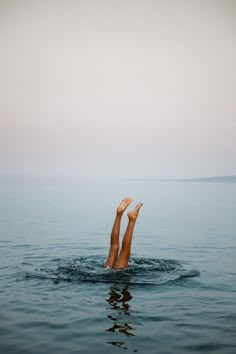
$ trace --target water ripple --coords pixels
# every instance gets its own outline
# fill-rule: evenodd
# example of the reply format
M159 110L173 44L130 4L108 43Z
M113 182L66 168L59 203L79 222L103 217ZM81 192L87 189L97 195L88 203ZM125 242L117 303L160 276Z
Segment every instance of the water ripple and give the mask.
M57 263L53 260L39 268L33 270L25 270L26 276L28 278L36 277L39 278L51 279L57 282L62 280L67 281L82 281L101 282L124 283L144 285L157 285L169 283L175 283L184 279L199 276L200 272L195 269L188 269L180 262L176 260L166 259L142 258L133 258L129 261L129 265L127 269L120 269L116 270L112 269L104 269L104 259L100 256L91 256L89 257L80 257L70 260L59 259Z

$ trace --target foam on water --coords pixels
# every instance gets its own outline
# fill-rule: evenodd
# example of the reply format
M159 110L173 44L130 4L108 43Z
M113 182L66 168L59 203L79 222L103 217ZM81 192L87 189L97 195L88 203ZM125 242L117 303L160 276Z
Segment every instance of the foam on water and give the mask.
M32 271L25 270L27 278L36 277L50 279L57 281L82 281L103 282L122 283L127 282L130 284L152 284L158 285L178 281L182 279L200 276L200 271L193 269L189 269L180 262L176 260L166 259L142 258L131 258L127 269L119 269L117 270L104 268L104 258L100 256L90 256L88 257L80 257L69 260L65 260L61 259L56 261L52 261Z

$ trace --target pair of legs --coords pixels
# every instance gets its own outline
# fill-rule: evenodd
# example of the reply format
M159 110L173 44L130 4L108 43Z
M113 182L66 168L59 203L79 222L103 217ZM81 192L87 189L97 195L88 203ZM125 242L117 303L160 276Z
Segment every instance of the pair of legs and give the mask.
M128 197L125 197L117 208L116 217L113 226L111 234L110 247L109 253L106 261L104 265L105 267L109 266L111 268L119 269L123 268L127 268L131 250L131 245L133 233L135 225L139 212L139 211L143 204L141 203L136 206L133 211L128 213L128 224L123 238L122 245L120 252L119 251L119 243L120 227L121 219L125 210L132 201L132 199Z

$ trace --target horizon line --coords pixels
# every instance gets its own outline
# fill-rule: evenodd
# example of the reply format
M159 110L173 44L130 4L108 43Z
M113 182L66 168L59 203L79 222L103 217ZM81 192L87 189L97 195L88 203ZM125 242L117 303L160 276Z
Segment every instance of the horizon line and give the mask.
M112 180L116 179L123 180L150 180L155 181L153 180L160 181L186 181L220 180L226 179L228 180L232 179L232 180L236 179L236 175L212 175L197 177L156 177L158 176L152 177L124 177L118 176L120 177L110 176L99 176L95 177L87 176L74 176L52 175L39 175L39 176L27 174L15 173L0 173L0 179L8 179L14 178L39 180L43 179L52 180L94 180Z

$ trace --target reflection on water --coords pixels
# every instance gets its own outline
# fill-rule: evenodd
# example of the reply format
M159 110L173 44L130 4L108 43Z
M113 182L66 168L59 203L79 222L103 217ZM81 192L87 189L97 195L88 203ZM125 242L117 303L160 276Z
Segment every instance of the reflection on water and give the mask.
M130 323L131 322L131 307L130 302L132 298L131 294L127 287L120 290L116 288L112 288L109 294L109 298L105 300L109 303L109 304L112 311L110 315L107 315L108 319L112 321L111 325L112 326L105 330L116 334L122 334L127 337L135 336L134 331L135 330ZM119 347L119 348L123 349L127 349L125 341L110 341L106 343ZM133 352L137 352L136 348Z

